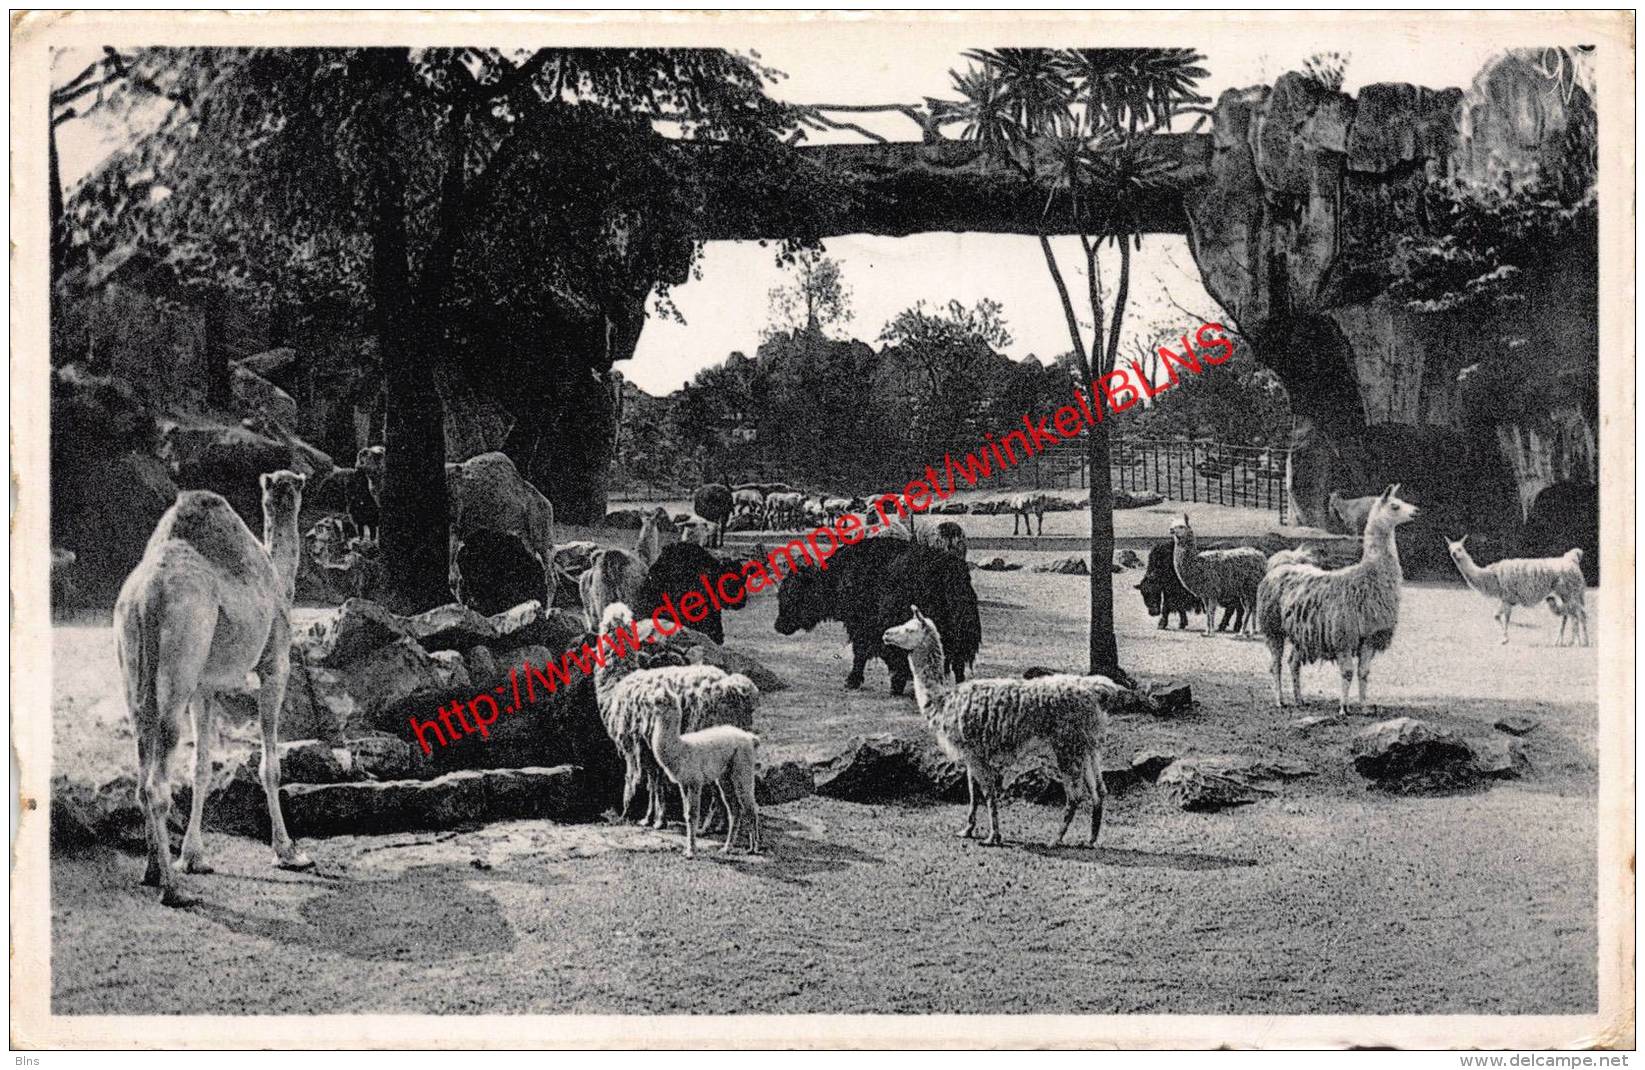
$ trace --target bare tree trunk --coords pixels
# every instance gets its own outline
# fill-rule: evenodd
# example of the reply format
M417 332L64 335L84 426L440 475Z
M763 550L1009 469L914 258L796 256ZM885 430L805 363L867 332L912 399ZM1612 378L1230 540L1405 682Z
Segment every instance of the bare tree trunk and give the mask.
M1120 676L1113 614L1114 606L1111 563L1113 559L1114 537L1109 435L1105 424L1099 424L1086 431L1087 456L1090 473L1091 574L1089 588L1090 627L1089 632L1089 672L1114 677Z
M372 289L381 362L387 390L386 457L381 506L382 544L390 602L398 612L416 612L452 601L448 585L447 502L444 468L443 412L433 376L434 326L421 308L412 305L406 229L405 184L400 147L392 139L395 94L385 91L378 100L384 113L377 116L380 134L376 172L376 201L372 219L373 257ZM406 62L404 50L395 50L399 58L387 62Z

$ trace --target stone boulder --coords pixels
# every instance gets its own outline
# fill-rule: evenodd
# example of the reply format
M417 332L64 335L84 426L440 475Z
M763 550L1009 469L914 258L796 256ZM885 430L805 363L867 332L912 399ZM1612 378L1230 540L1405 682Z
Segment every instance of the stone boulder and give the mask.
M997 572L1020 570L1023 566L1019 563L1008 563L1001 557L995 557L988 561L974 566L978 570Z
M1177 761L1177 755L1154 748L1145 748L1136 752L1131 759L1131 769L1142 779L1152 783L1157 781L1164 770Z
M460 601L485 615L492 615L524 602L548 604L549 596L543 565L518 535L486 528L469 531L460 545L455 560Z
M1513 737L1494 736L1470 743L1475 752L1475 764L1481 775L1493 779L1520 779L1532 774L1532 765L1524 739Z
M1350 745L1354 769L1381 789L1412 794L1440 792L1469 787L1480 778L1474 750L1455 732L1416 718L1400 717L1370 725L1357 734Z
M1162 495L1150 492L1115 491L1112 496L1114 509L1119 510L1145 508L1158 505L1166 501Z
M401 739L386 735L373 735L350 739L347 744L355 770L365 778L379 780L400 780L416 776L425 766L420 749L416 749Z
M178 488L213 490L226 498L254 533L261 533L263 525L259 477L264 473L287 468L317 481L336 468L329 456L294 437L278 439L239 425L207 424L199 426L169 428L163 439L159 455L170 464Z
M609 511L604 517L603 526L607 528L622 530L637 530L642 526L643 520L649 511L633 508L623 508Z
M1066 557L1032 566L1031 571L1038 573L1045 573L1080 576L1090 576L1089 568L1085 559L1078 557Z
M853 802L879 802L925 795L930 791L930 784L923 772L915 746L905 739L888 735L854 736L841 753L830 759L812 764L816 795Z
M759 806L775 806L799 800L814 794L815 786L813 771L806 763L798 761L785 761L771 765L760 766L756 779L756 800Z
M1253 785L1246 779L1231 774L1220 766L1194 759L1178 759L1159 773L1156 783L1173 803L1183 810L1193 812L1213 811L1251 804L1272 792Z
M569 766L457 771L427 780L374 781L327 785L292 785L282 789L282 803L288 826L295 836L369 835L418 830L439 830L490 821L522 819L580 820L594 816L576 770Z
M1135 550L1127 548L1121 551L1116 559L1116 563L1127 569L1143 567L1144 561Z
M403 637L331 670L344 690L353 700L356 709L353 722L345 725L345 733L352 735L383 731L397 734L406 731L408 701L420 693L438 690L447 674L414 639Z
M231 368L230 388L235 408L239 416L291 428L295 427L298 411L296 402L290 395L256 372L239 363Z

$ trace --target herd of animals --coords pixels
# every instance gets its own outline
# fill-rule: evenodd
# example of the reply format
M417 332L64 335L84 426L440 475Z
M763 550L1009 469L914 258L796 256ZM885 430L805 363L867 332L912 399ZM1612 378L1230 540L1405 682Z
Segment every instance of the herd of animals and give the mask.
M212 711L217 692L240 687L253 669L260 680L261 769L276 865L296 870L313 865L286 831L279 803L278 719L289 669L292 603L304 539L298 532L304 477L281 470L261 477L264 531L259 540L224 498L210 491L184 491L162 518L117 600L113 627L129 710L135 725L149 859L144 877L172 907L195 901L178 886L169 837L170 780L189 713L197 741L191 811L178 863L189 873L210 873L199 828L211 772ZM1068 801L1056 844L1061 844L1080 804L1091 806L1090 842L1096 843L1103 812L1102 752L1107 714L1132 692L1104 676L1059 673L967 680L984 638L961 527L946 520L917 535L897 524L836 552L825 569L805 563L780 580L775 629L788 636L833 620L843 624L854 655L845 687L860 688L870 659L886 663L894 696L912 683L915 700L942 750L966 767L971 804L964 835L974 836L981 802L990 810L986 843L1000 844L999 799L1005 774L1030 746L1049 746ZM1402 578L1394 532L1419 512L1392 487L1367 500L1359 561L1327 570L1306 551L1284 550L1267 557L1252 547L1200 549L1187 514L1170 526L1170 541L1154 547L1140 592L1163 629L1171 615L1203 610L1206 635L1214 634L1219 607L1236 633L1260 634L1269 650L1275 705L1284 707L1283 667L1290 666L1293 698L1300 703L1301 666L1331 660L1342 676L1339 712L1346 712L1353 682L1364 704L1372 659L1390 646L1397 627ZM751 853L761 849L760 822L754 791L757 690L748 677L709 665L665 645L640 657L607 659L594 678L599 713L625 768L621 815L645 797L644 823L663 826L671 784L681 797L689 856L709 819L702 793L712 787L724 812L727 852L742 832ZM634 548L592 547L574 589L590 630L649 629L652 608L742 564L689 539L664 540L672 518L659 509L643 519ZM552 506L497 452L447 467L454 563L487 539L519 547L527 576L550 605L565 586L554 541ZM1468 586L1498 602L1505 643L1512 608L1546 603L1584 646L1588 641L1581 553L1476 565L1461 538L1448 547ZM375 517L361 500L349 553L374 534ZM717 606L698 628L714 643L724 642L723 622ZM716 508L726 487L712 487L693 504ZM471 595L459 564L452 577L453 592ZM332 528L308 534L311 554ZM361 467L381 474L381 453Z

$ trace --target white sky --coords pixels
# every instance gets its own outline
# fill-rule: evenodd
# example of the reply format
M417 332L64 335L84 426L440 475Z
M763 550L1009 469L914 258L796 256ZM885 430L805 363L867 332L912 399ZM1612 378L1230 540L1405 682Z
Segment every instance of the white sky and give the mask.
M1013 339L1008 356L1049 358L1070 348L1063 317L1035 239L1029 237L979 234L924 234L899 239L857 235L828 240L827 253L840 261L855 315L843 333L873 343L886 322L920 299L939 304L954 297L969 305L986 296L1001 302ZM743 242L715 242L705 247L699 278L673 290L672 299L687 321L682 325L654 316L646 326L634 359L619 366L626 377L652 394L673 391L699 370L739 351L752 355L768 318L767 291L786 280L775 264L774 249ZM913 34L855 34L847 47L763 47L760 60L789 76L772 86L773 96L798 102L839 104L917 102L925 96L950 96L949 69L965 65L952 40L926 43ZM1345 88L1351 92L1372 81L1413 81L1434 87L1465 86L1499 46L1482 44L1459 25L1454 39L1430 36L1398 44L1385 40L1363 58L1354 56L1353 38L1301 40L1294 34L1274 35L1283 52L1254 52L1205 43L1207 77L1200 90L1213 99L1227 88L1269 82L1316 51L1336 50L1349 55ZM1202 288L1182 237L1145 238L1142 253L1134 259L1127 336L1194 322L1170 304L1166 297L1213 320L1217 310ZM71 186L108 154L115 132L72 121L59 129L63 179ZM852 118L892 139L916 139L917 130L903 116ZM1080 253L1073 239L1064 239L1057 250L1072 292L1084 292ZM95 50L75 50L59 55L53 78L64 82L95 57ZM1105 265L1105 277L1112 283L1115 268Z

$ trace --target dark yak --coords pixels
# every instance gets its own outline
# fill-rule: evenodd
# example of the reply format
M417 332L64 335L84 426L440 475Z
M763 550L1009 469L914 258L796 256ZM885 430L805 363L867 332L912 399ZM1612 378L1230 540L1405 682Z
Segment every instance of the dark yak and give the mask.
M703 576L715 585L725 573L736 574L736 569L702 546L681 542L665 546L651 565L638 596L639 605L633 607L637 620L650 617L668 596L678 614L680 601L688 592L696 591L707 603L707 616L694 624L681 618L681 623L711 638L715 643L724 644L724 633L721 611L712 604L703 588ZM732 602L721 597L722 604L728 609L740 609L747 599ZM740 576L735 585L728 585L734 594L741 589L742 581Z
M906 621L914 604L936 624L943 643L947 668L959 683L975 659L982 639L977 599L966 565L947 552L902 540L878 537L842 548L826 560L826 568L805 564L781 581L775 630L784 635L812 629L827 619L843 622L853 649L853 666L845 682L848 690L862 687L865 663L876 656L884 660L891 674L890 693L900 695L912 676L905 651L882 644L884 631Z

